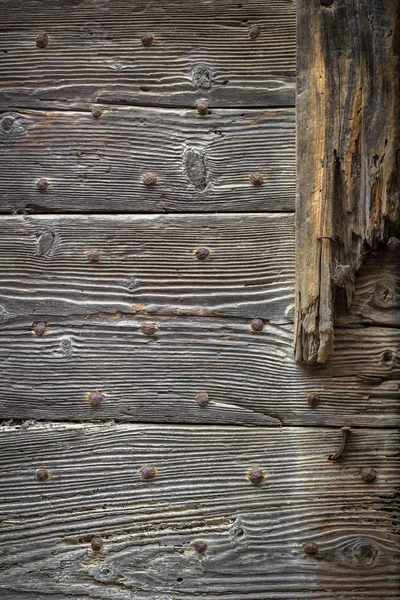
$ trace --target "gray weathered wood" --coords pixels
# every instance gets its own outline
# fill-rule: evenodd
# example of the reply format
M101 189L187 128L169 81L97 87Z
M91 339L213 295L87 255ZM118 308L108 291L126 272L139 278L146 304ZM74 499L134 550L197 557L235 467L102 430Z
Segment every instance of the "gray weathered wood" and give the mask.
M337 323L341 324L360 323L369 323L394 326L400 326L400 253L378 251L369 255L365 260L362 268L356 277L354 293L349 307L342 293L339 297Z
M128 313L144 312L166 314L221 315L265 318L273 322L283 323L292 321L294 274L294 215L276 214L253 214L248 215L102 216L73 216L3 217L1 221L2 237L0 244L0 303L4 319L25 315L67 315L122 312ZM195 253L199 247L208 247L211 255L203 261L197 259ZM87 252L93 249L100 250L100 262L89 262Z
M341 329L337 331L336 354L327 365L304 368L295 364L292 355L292 326L265 325L261 333L252 332L249 321L210 318L174 317L151 315L137 317L118 314L64 318L37 316L48 324L43 337L33 334L31 318L4 322L0 329L0 363L3 369L0 384L0 413L4 418L53 420L76 419L86 420L107 419L142 422L206 423L256 425L279 425L279 419L286 425L321 425L394 426L399 423L400 381L400 329L381 328ZM148 337L140 330L143 322L154 322L158 328L156 335ZM88 394L100 390L104 399L96 409L89 405ZM317 408L311 409L306 401L309 393L319 393L320 402ZM196 395L207 391L210 401L207 407L197 406Z
M206 116L194 110L104 107L102 116L95 120L87 104L81 111L62 110L54 111L6 111L0 118L0 210L4 212L22 211L93 212L157 212L174 211L199 212L228 211L232 212L293 211L295 194L295 110L213 110ZM158 175L157 185L147 187L143 184L142 175L152 171ZM262 186L254 186L249 179L251 172L260 172L265 180ZM48 181L47 191L39 191L35 185L41 177Z
M338 464L327 461L328 455L339 446L341 435L339 429L252 429L251 434L243 428L106 425L100 426L64 425L29 426L19 429L4 427L0 434L0 450L3 460L0 494L2 521L0 540L3 566L0 575L0 585L5 598L15 600L29 591L29 599L53 597L148 600L197 597L241 600L312 599L397 599L400 593L399 540L397 521L399 474L399 440L398 431L352 430L347 447ZM262 467L266 479L259 486L250 485L247 476L250 467ZM137 472L145 465L155 465L158 475L151 481L143 481ZM377 479L369 485L362 480L361 469L371 467L377 471ZM305 555L301 545L308 539L318 544L317 556ZM51 473L48 482L35 481L35 471L43 467ZM104 547L97 553L89 544L94 535L101 535ZM200 539L208 544L203 556L197 554L192 543Z
M298 102L297 106L298 172L296 299L296 359L307 363L325 362L333 346L334 298L337 287L343 287L350 305L356 274L361 265L367 244L373 248L393 234L400 221L400 113L399 90L400 73L399 48L400 14L398 0L299 0L298 27Z
M90 102L119 102L146 105L194 106L197 98L207 95L214 106L263 106L294 105L295 73L295 24L296 4L291 0L253 0L249 2L233 2L229 0L205 1L136 0L134 4L121 0L105 1L91 0L56 2L37 2L33 0L2 0L1 7L3 29L0 40L2 53L0 75L3 90L1 104L26 107L42 101L85 99ZM36 48L36 37L43 32L49 35L49 45L44 49ZM141 44L140 34L150 32L154 37L153 45L146 47ZM255 25L261 26L261 34L254 40L249 38L249 29Z

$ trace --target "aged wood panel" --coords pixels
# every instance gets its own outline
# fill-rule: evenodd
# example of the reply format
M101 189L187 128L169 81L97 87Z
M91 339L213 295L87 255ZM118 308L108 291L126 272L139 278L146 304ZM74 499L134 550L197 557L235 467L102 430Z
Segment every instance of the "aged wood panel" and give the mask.
M248 321L207 318L152 316L123 316L118 313L114 315L85 316L75 318L37 317L47 325L43 335L35 335L32 319L21 319L3 323L0 330L0 363L2 367L0 386L0 413L4 419L81 420L111 419L141 422L203 423L257 425L320 425L394 426L399 423L400 379L400 329L381 328L339 329L337 333L336 354L327 365L303 368L295 364L292 355L292 326L276 326L266 323L262 332L253 332ZM148 336L142 331L143 322L157 325L155 335ZM319 405L312 409L308 403L308 394L319 394ZM208 394L209 404L200 407L196 401L199 394ZM94 408L91 404L92 392L100 392L94 396Z
M168 0L136 0L134 4L120 0L91 0L39 3L34 0L3 0L1 6L3 25L0 39L2 54L0 76L3 82L2 104L25 107L51 100L86 100L90 102L119 102L146 105L194 106L197 98L206 95L214 106L263 106L294 105L296 4L291 0L261 0L238 2L230 0L172 2ZM47 33L48 47L36 48L37 36ZM150 46L142 45L140 36L145 31L154 37ZM254 25L261 28L259 36L252 40L250 34Z
M0 303L4 318L43 314L56 316L109 312L168 314L223 315L266 319L277 323L291 322L294 302L294 215L276 214L252 214L248 215L102 216L73 216L3 217L1 222L0 259L2 266L0 274ZM98 250L101 255L92 257L92 250ZM91 262L89 258L100 258L99 262Z
M399 553L397 521L399 474L399 440L398 431L352 430L346 450L338 463L328 462L327 457L340 443L340 430L311 428L255 429L212 427L207 428L118 425L59 425L31 426L23 429L4 427L0 434L0 447L4 460L0 489L2 521L0 543L3 562L0 585L9 599L29 591L31 599L60 594L64 597L163 599L182 598L277 599L398 598L400 592ZM266 477L260 485L252 485L247 478L249 470L257 465ZM147 464L157 468L156 478L144 482L138 471ZM378 475L373 483L366 483L360 474L363 468L373 468ZM307 540L318 544L318 555L306 555L301 546ZM100 534L103 544L99 551L91 550L91 539ZM47 469L50 480L36 481L36 469ZM196 552L195 540L206 542L203 552Z
M364 261L363 267L356 277L354 293L350 307L348 308L344 292L337 294L338 308L337 323L343 324L358 323L362 322L394 326L400 326L400 253L378 251L369 255Z
M195 110L182 110L146 108L119 108L104 106L102 116L93 118L89 104L79 110L7 111L0 117L0 162L3 166L0 175L0 211L117 212L154 212L175 211L198 212L229 211L234 212L293 211L295 199L295 114L294 109L270 110L210 110L208 115L201 115ZM147 187L143 182L143 174L157 173L157 184ZM253 185L250 179L251 173L260 173L264 179L261 186ZM44 177L49 185L45 190L38 189L37 182Z
M298 237L296 312L296 359L306 362L324 362L332 351L333 335L334 292L337 287L344 287L349 304L354 286L354 275L361 265L365 244L372 247L396 233L400 219L400 171L399 167L400 145L400 66L399 59L400 11L398 0L337 0L330 2L315 0L300 0L298 27L298 195L297 225Z

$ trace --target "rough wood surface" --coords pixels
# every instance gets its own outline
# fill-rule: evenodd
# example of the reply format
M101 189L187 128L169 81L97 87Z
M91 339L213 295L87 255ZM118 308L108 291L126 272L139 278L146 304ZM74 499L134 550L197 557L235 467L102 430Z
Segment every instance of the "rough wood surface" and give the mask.
M129 600L213 598L242 600L277 599L377 599L400 598L398 508L399 468L399 439L397 431L353 430L344 454L338 463L330 463L326 457L340 444L339 429L254 429L211 427L207 428L117 425L89 426L73 425L33 426L23 429L4 427L0 434L0 450L4 459L0 489L2 521L0 539L3 566L0 575L3 596L13 600L28 592L30 598L69 597ZM253 466L262 468L265 478L261 485L251 485L246 476ZM146 464L157 468L155 480L142 481L138 471ZM362 468L374 468L378 478L368 485L361 477ZM318 545L317 556L306 555L301 548L306 539ZM41 483L34 478L37 468L48 469L50 479ZM100 551L91 550L91 538L100 534L104 543ZM207 544L204 554L197 554L193 542L201 539Z
M268 319L273 322L286 323L293 321L294 287L294 215L276 214L252 214L248 215L102 216L71 216L5 217L1 218L0 263L0 303L4 320L18 316L44 314L52 316L118 312L131 313L142 312L170 314L221 315ZM89 262L87 253L94 249L100 250L100 262ZM210 253L206 260L197 260L196 251L200 248L208 248Z
M332 3L315 0L300 0L298 16L298 162L297 253L296 332L296 359L309 363L326 361L333 347L334 292L337 287L344 287L349 305L352 297L355 273L361 265L365 244L373 247L393 234L400 221L400 105L399 98L400 74L399 51L400 11L398 0L336 0Z
M400 329L381 328L341 329L337 332L336 353L327 365L304 368L294 363L292 352L292 326L274 326L266 323L261 333L252 332L249 321L207 318L169 317L157 315L125 316L118 314L64 319L39 316L47 325L44 335L38 336L32 331L33 320L21 319L3 323L0 330L0 363L3 369L0 384L0 413L4 419L79 420L113 419L126 421L258 425L315 425L395 426L399 423L400 381ZM146 336L141 329L142 322L154 322L158 329L154 336ZM89 393L100 391L104 398L94 409L88 401ZM307 399L309 393L318 393L320 402L317 408L310 408ZM210 404L201 408L196 401L198 393L208 393Z
M0 116L0 210L4 212L24 211L91 212L161 212L170 211L201 212L228 211L233 212L294 211L295 198L295 110L212 110L206 115L201 115L195 110L103 107L102 116L96 119L91 113L91 105L86 105L79 110L18 111L8 110ZM149 172L157 173L157 184L150 187L144 185L142 175ZM264 180L263 186L254 186L249 177L254 172L260 173ZM41 177L49 182L46 191L38 191L36 184Z
M378 251L368 255L364 261L362 269L356 276L355 287L351 305L347 306L345 293L338 294L338 310L336 322L340 324L369 323L393 326L400 326L400 253L384 252Z
M259 0L240 2L228 0L209 1L136 0L134 4L121 0L92 0L52 2L38 2L34 0L2 0L1 65L2 94L0 104L25 107L51 100L86 100L90 102L111 102L147 105L194 106L197 98L207 96L213 106L264 106L294 105L296 39L296 3L291 0ZM44 32L49 36L49 45L43 49L36 48L36 37ZM143 46L139 37L144 32L152 33L154 40L150 46ZM249 38L250 28L259 25L261 34L255 39Z

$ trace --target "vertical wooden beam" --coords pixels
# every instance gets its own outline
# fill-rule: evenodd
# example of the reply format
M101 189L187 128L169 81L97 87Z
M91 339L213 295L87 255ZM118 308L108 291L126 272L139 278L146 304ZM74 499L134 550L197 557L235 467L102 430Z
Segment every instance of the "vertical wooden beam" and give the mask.
M333 349L333 333L335 289L345 287L347 303L351 303L356 271L360 268L366 248L373 247L398 231L400 211L400 131L399 0L299 0L298 11L297 162L298 177L295 348L295 360L306 363L325 362Z

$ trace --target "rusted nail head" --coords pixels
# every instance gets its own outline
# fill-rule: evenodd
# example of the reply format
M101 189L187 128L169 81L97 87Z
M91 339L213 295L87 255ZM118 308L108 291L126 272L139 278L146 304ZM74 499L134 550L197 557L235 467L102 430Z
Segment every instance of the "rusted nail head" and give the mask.
M199 555L203 555L206 551L208 547L208 543L206 541L202 540L197 540L193 542L193 546L195 550Z
M100 536L96 536L92 538L91 543L91 547L93 551L100 551L102 547L103 544L102 539Z
M318 552L318 548L317 544L311 541L305 541L302 545L303 551L307 554L312 555L316 555Z
M320 399L318 394L316 393L312 393L310 392L307 397L307 401L309 405L311 408L315 408L318 406Z
M261 468L256 467L252 467L249 471L248 474L248 478L250 482L254 485L258 485L261 484L264 479L264 474Z
M39 178L41 179L37 180L36 185L37 189L42 192L46 190L47 189L49 184L48 183L47 179L43 178Z
M47 34L45 33L41 33L43 34L39 34L36 39L36 46L41 49L43 49L47 47L49 42L49 38Z
M101 255L99 250L97 249L92 249L87 252L87 258L89 262L99 262L100 260Z
M261 31L261 27L258 25L254 25L250 28L249 32L249 36L251 40L254 40L260 35Z
M202 98L197 101L196 106L198 113L203 115L206 114L207 114L209 106L208 100L206 98Z
M94 118L98 118L102 116L103 111L102 107L98 105L94 106L93 106L91 110L92 115Z
M153 186L157 184L157 175L154 173L150 172L148 173L144 173L142 176L142 181L144 185L149 186Z
M200 261L204 261L209 257L210 253L210 252L209 248L205 247L201 247L197 249L195 253L196 258Z
M395 252L400 250L400 239L399 239L396 237L391 237L388 242L387 245L390 251Z
M258 318L251 320L251 329L255 332L260 332L262 331L264 326L264 322L262 319Z
M156 467L152 466L145 466L141 468L139 472L142 479L146 480L150 480L155 478L157 474L157 470Z
M45 333L46 327L46 323L44 322L39 322L34 326L33 330L36 336L41 336Z
M149 32L142 32L144 33L140 34L140 39L143 46L149 46L153 43L154 39L152 34Z
M47 469L41 468L40 468L36 470L36 479L41 482L46 481L50 478L50 475Z
M148 336L152 336L156 334L157 330L157 326L155 323L149 322L145 322L141 324L141 329L142 333Z
M200 392L202 393L197 394L196 399L197 404L202 407L206 406L209 402L209 397L208 393L204 392Z
M250 180L253 185L256 186L262 186L264 182L264 180L261 174L259 173L252 173L250 176Z
M92 407L96 407L100 405L103 400L104 396L103 395L100 391L94 391L89 393L89 402Z
M361 475L365 482L369 483L375 480L377 475L376 471L372 468L368 467L369 468L363 468L361 472Z

